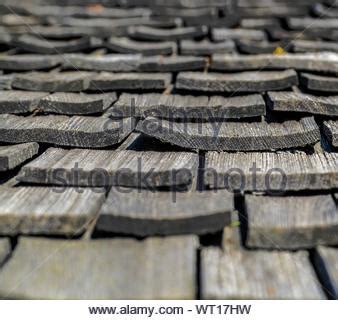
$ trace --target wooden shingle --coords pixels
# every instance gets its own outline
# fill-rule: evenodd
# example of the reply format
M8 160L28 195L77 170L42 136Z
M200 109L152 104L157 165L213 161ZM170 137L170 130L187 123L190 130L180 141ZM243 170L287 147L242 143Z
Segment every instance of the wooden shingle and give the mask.
M299 121L286 121L282 123L277 123L257 122L253 123L231 122L182 123L149 117L138 123L136 129L140 132L163 141L186 148L205 150L221 150L242 151L283 149L309 145L319 141L320 137L319 129L314 118L303 118Z
M171 73L114 73L102 72L90 80L89 87L89 91L96 91L127 90L151 90L149 89L156 90L166 89L170 85L172 77Z
M73 236L82 233L90 222L96 217L103 202L105 197L104 193L100 193L87 189L80 192L76 189L68 188L58 192L57 189L37 187L26 187L10 188L2 187L0 194L0 234L13 236L21 234L66 235Z
M306 89L314 91L327 92L338 92L338 78L336 77L332 77L320 75L311 74L307 73L300 73L299 78L300 84L306 88Z
M235 51L235 45L234 41L230 40L226 40L222 42L215 43L208 40L197 41L189 40L182 40L180 43L180 53L183 55L191 55L208 56L214 53L230 53Z
M32 143L27 143L15 145L5 146L0 146L0 172L10 170L16 167L32 157L38 153L39 145L34 142Z
M332 144L334 147L338 147L338 121L335 121L332 120L324 122L323 126L325 135Z
M180 72L177 77L176 84L176 88L180 89L197 91L218 92L259 92L277 90L286 89L298 84L298 78L296 72L293 70L286 70L277 72L273 71L251 72L242 72L230 74L193 72Z
M146 190L125 190L121 193L113 188L108 196L107 200L101 210L96 228L101 231L120 233L141 236L181 234L203 234L210 233L222 230L224 226L230 223L230 214L234 210L233 195L227 191L213 192L214 191L173 193L174 192L154 192Z
M338 244L338 211L335 203L331 195L305 196L287 196L283 197L261 196L256 196L246 195L245 201L248 219L248 230L247 245L250 247L276 249L289 249L310 248L319 245L333 245Z
M333 72L338 72L338 54L332 53L307 53L305 54L284 54L280 55L272 54L246 55L214 54L212 57L211 69L215 70L236 71L254 70L259 69L259 70L276 69L290 69L310 71Z
M208 152L206 156L204 179L205 185L211 188L225 188L255 191L273 191L300 190L316 190L337 188L338 184L337 165L338 161L338 157L337 153L329 153L317 152L309 155L304 152L296 151L298 152L282 152L226 153Z
M9 298L44 299L167 299L193 299L195 295L196 268L198 239L194 236L179 236L163 238L149 238L143 241L128 239L113 239L86 241L78 240L55 240L40 238L20 238L18 245L11 259L0 272L0 296ZM18 284L18 279L26 279ZM153 281L155 274L157 280Z
M265 114L265 103L263 97L257 94L226 98L221 96L213 96L209 98L206 96L198 96L168 95L152 93L150 94L131 94L123 93L111 109L112 116L117 117L121 117L136 116L142 118L149 116L153 116L161 118L172 119L192 119L203 120L240 118L261 116Z
M302 251L294 253L282 251L251 251L232 249L224 251L217 248L207 248L202 250L201 265L201 282L202 290L201 294L203 299L221 299L225 300L230 299L325 299L325 296L316 277L315 273L310 264L307 252Z
M94 148L110 146L121 142L133 129L134 123L130 117L119 121L113 121L110 119L102 117L90 117L76 116L72 117L62 116L54 116L24 117L12 115L0 115L0 141L9 143L32 142L40 142L64 146L83 147Z
M0 57L0 69L4 70L23 71L39 70L44 69L49 69L55 67L61 63L62 59L59 55L42 55L24 54L19 55L15 55L9 56L4 55Z
M299 92L289 92L268 92L267 97L267 105L274 111L300 112L305 113L326 115L333 116L338 116L338 96L332 96L326 97L316 96Z
M99 113L103 112L112 105L112 103L116 101L117 97L115 93L98 94L70 93L57 92L42 98L37 107L46 113L50 113L70 115L81 115Z
M141 152L129 150L121 150L117 151L105 150L73 149L71 150L51 148L35 160L23 167L19 175L18 179L25 182L43 184L65 185L88 186L99 186L114 185L144 188L183 185L187 185L191 183L193 178L197 173L198 161L198 155L191 152L163 152L147 151Z
M0 265L1 267L3 263L9 255L11 251L11 247L10 242L8 238L0 238Z

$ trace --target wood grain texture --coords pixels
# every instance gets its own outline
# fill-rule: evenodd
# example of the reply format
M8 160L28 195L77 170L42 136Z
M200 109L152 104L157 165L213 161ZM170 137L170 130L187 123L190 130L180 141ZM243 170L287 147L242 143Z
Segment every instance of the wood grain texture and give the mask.
M0 113L18 114L31 112L36 109L38 104L40 100L49 94L45 92L30 92L18 90L6 90L4 91L0 91Z
M37 187L19 187L17 188L1 188L0 197L0 234L14 236L20 234L66 235L67 236L72 236L80 234L85 230L87 226L97 215L105 197L103 193L98 193L88 189L80 191L75 189L69 188L62 190L64 192L58 192L57 189Z
M329 153L317 152L309 155L304 152L296 151L298 152L282 152L226 153L208 152L206 156L204 179L205 185L211 188L225 188L255 191L316 190L337 188L338 184L337 165L338 161L338 157L337 153Z
M168 95L152 93L150 94L131 94L123 93L110 110L111 115L118 118L131 116L131 115L143 118L150 116L169 119L200 120L204 120L240 118L261 116L265 114L265 103L262 96L256 94L237 97L226 98L221 96L215 96L209 97L205 96L175 95Z
M172 29L163 29L145 26L136 26L128 28L128 35L133 38L143 40L169 41L174 40L186 39L190 39L203 36L207 34L208 30L207 26L185 27L180 27Z
M24 166L21 171L18 180L33 183L44 184L92 186L99 186L114 185L136 187L140 188L182 185L187 185L191 183L193 178L197 173L198 161L198 155L191 152L162 152L122 150L117 151L105 150L73 149L71 150L50 148L38 158Z
M42 110L46 113L50 113L70 115L82 115L98 113L102 113L114 103L117 99L116 93L112 92L113 93L99 94L69 93L57 92L42 98L38 104L38 108Z
M12 82L12 87L18 89L30 91L62 92L77 92L85 90L88 88L90 79L94 77L96 73L82 72L71 71L67 72L57 73L39 72L35 72L18 74L17 73Z
M325 135L334 147L338 147L338 121L337 121L329 120L331 121L326 121L323 123L323 127L324 133Z
M34 143L27 143L15 145L5 146L0 146L0 171L5 171L10 170L18 166L38 153L39 145L33 142Z
M196 251L198 244L198 239L194 236L176 236L178 237L152 238L142 241L127 239L93 240L89 241L73 240L52 240L40 238L20 238L14 254L10 260L0 272L0 296L9 298L44 299L193 299L195 295L196 261ZM32 275L18 285L18 279L22 279L28 274ZM31 272L38 268L39 272Z
M89 89L91 91L96 91L127 90L155 90L166 89L169 85L171 83L172 75L168 73L112 73L102 72L90 80Z
M299 76L299 80L301 85L305 87L307 89L312 91L329 92L338 92L338 78L334 77L325 76L306 73L300 73Z
M176 84L176 88L181 89L188 90L218 92L260 92L285 89L298 84L298 80L297 75L294 70L277 71L248 72L242 72L230 74L191 72L180 72L177 77Z
M287 196L283 197L259 196L254 196L246 195L245 201L248 219L248 235L246 244L250 247L276 249L289 249L312 248L318 245L334 245L338 244L338 209L331 195L305 196Z
M267 104L271 110L275 111L292 112L300 112L305 113L326 115L333 116L338 116L338 96L330 96L326 97L316 96L299 92L268 92L267 97Z
M176 42L172 41L155 42L139 41L133 40L129 38L125 37L116 37L114 36L109 38L105 45L109 49L116 52L123 53L139 53L145 56L158 55L169 55L177 52L177 47Z
M4 70L23 71L40 70L45 69L49 69L55 67L60 64L62 60L60 56L56 55L42 55L24 54L19 55L15 55L9 56L4 55L0 57L0 69Z
M304 118L299 121L286 121L283 123L275 123L257 122L253 123L231 122L218 122L196 123L188 122L182 123L158 119L153 117L149 117L138 123L136 129L145 134L171 144L186 148L202 150L226 150L237 151L268 150L283 149L312 144L320 140L320 134L319 129L313 118Z
M320 278L324 286L329 297L338 300L338 252L337 248L333 248L320 246L316 250L314 256L314 264L316 268Z
M109 146L119 143L133 130L134 123L130 118L126 118L120 121L113 121L110 119L102 117L86 117L76 116L72 117L62 116L55 116L23 117L12 115L0 115L0 141L9 143L32 142L39 142L65 146L82 147L95 148Z
M327 53L287 54L278 55L274 54L243 55L215 54L212 57L211 69L215 70L230 71L260 70L277 69L291 69L307 71L334 72L338 72L338 54L332 53Z
M122 192L113 188L108 196L107 200L101 210L96 228L101 231L120 233L141 236L181 234L205 234L215 232L222 230L224 226L230 223L230 214L234 210L233 195L227 191L213 192L214 191L173 193L174 192L154 192L146 190L129 190L127 189Z
M307 252L302 251L293 253L280 251L272 251L268 252L262 251L230 250L225 251L215 248L202 249L201 266L201 294L203 299L325 299L325 296L320 287L314 271L311 266Z

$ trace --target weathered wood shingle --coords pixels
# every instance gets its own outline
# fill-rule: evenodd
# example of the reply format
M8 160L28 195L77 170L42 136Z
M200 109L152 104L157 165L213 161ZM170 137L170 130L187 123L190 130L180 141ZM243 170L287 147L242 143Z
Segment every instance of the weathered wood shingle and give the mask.
M12 115L0 115L0 141L9 143L32 142L39 142L65 146L82 147L95 148L109 146L119 143L133 130L134 123L130 117L119 121L113 121L110 119L102 117L90 117L76 116L72 117L62 116L52 116L24 117Z
M32 157L38 153L39 145L34 142L32 143L27 143L15 145L5 146L0 146L0 171L5 171L10 170L16 167Z
M338 121L336 121L330 120L332 121L327 121L323 123L324 132L326 136L332 144L334 147L338 147Z
M41 238L20 238L18 245L11 259L0 272L0 296L8 298L45 299L163 299L193 299L195 295L196 263L196 251L198 244L198 239L194 236L177 236L179 237L152 238L142 241L127 239L118 239L85 241L79 240L53 240ZM26 280L18 283L18 278Z
M74 93L69 93L57 92L44 97L39 101L38 108L47 113L63 114L68 115L84 115L88 114L101 113L111 106L113 102L115 102L117 98L115 92L103 94L86 94L82 93L78 94Z
M11 247L9 239L5 238L0 238L0 265L1 267L3 263L9 255L11 251Z
M62 58L57 55L40 55L26 54L17 55L9 56L4 55L0 57L0 69L6 70L21 71L29 71L34 70L49 69L57 66L62 62Z
M327 92L338 92L338 78L334 77L325 76L306 73L300 73L299 78L300 84L306 88L306 89L314 91Z
M208 248L202 250L201 265L201 293L203 299L325 299L325 296L316 277L315 273L310 264L307 252L299 252L293 253L284 251L251 251L232 249L223 251L216 248Z
M245 199L248 221L248 229L247 246L258 248L289 249L310 248L319 245L333 245L338 244L338 211L335 203L331 195L305 196L287 196L283 197L259 196L253 196L247 195Z
M172 119L183 119L187 120L192 119L203 120L224 119L252 117L261 116L265 114L265 103L263 97L257 94L226 98L221 96L213 96L209 98L207 96L171 95L151 93L152 94L129 94L125 93L120 96L118 100L109 111L113 117L127 117L132 115L142 118L149 116L153 116L161 118Z
M272 54L250 55L236 55L224 54L226 55L217 54L213 55L211 67L214 70L236 71L272 69L292 69L309 71L332 72L338 72L338 54L332 53L310 53L308 54L286 54L278 55Z
M68 235L66 236L73 236L82 233L88 225L97 215L105 197L104 193L100 193L87 189L80 191L70 188L62 190L55 190L53 188L29 187L7 188L5 187L0 189L0 234L14 236L18 234Z
M157 90L166 89L170 85L172 77L171 73L113 73L103 72L90 79L89 88L90 91L96 91L127 90Z
M251 72L242 72L230 74L193 72L180 72L177 77L176 86L179 89L198 91L221 92L259 92L285 89L298 84L298 78L296 72L293 70L286 70L277 72L273 71Z
M282 149L310 145L320 140L320 134L318 126L313 118L304 118L299 121L286 121L283 123L276 123L258 122L252 123L232 122L182 123L149 117L144 120L139 122L136 129L145 134L180 147L203 150L227 150L236 151L269 150Z
M216 193L212 191L175 193L171 192L154 192L146 190L125 190L121 193L113 188L100 212L96 228L99 230L104 231L142 236L180 234L203 234L210 233L222 230L224 226L230 223L230 214L234 210L233 197L231 193L221 191Z
M42 155L22 168L18 178L21 181L42 184L70 185L89 186L99 186L114 185L136 187L141 188L166 186L185 185L190 184L197 172L198 162L198 155L191 152L163 152L147 151L141 152L129 150L120 151L102 150L76 149L69 150L63 149L50 148Z
M274 111L301 112L313 114L317 114L333 116L338 116L338 96L334 96L324 97L311 95L298 92L268 92L267 96L268 100L268 106Z
M308 155L304 152L280 152L274 153L270 152L236 153L226 153L208 152L206 156L204 179L204 183L211 188L225 188L258 191L270 191L303 190L316 190L337 188L338 184L338 176L337 171L338 157L337 153L325 153L319 152Z
M95 73L85 72L70 71L68 72L57 73L55 72L51 73L45 72L35 72L19 74L16 74L12 82L12 87L18 89L32 91L60 92L77 92L85 90L88 88L90 79L96 75Z

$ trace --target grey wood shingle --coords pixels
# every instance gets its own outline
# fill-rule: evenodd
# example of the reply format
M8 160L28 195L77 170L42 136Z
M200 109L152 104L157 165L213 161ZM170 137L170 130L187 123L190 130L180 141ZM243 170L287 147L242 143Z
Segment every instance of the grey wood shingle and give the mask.
M14 88L31 91L61 92L77 92L82 91L87 89L89 85L90 79L96 75L96 73L72 71L67 72L58 73L38 72L34 72L21 74L17 74L14 78L12 82L12 87Z
M90 117L76 116L72 117L62 116L55 116L23 117L12 115L0 115L0 141L9 143L32 142L38 142L47 143L64 146L83 147L94 148L110 146L121 142L133 129L134 123L130 118L126 118L120 121L113 121L107 118L101 117Z
M116 52L125 53L139 53L146 56L151 55L169 55L174 53L177 51L177 47L176 42L172 41L156 42L136 41L126 37L114 37L109 38L105 45L109 49Z
M6 90L4 91L0 91L0 113L7 113L14 114L27 113L32 111L36 109L40 100L49 94L45 92L30 92L18 90Z
M238 122L222 122L192 123L186 122L182 123L149 117L138 123L136 129L140 132L166 142L186 148L205 150L221 150L242 151L283 149L308 145L320 141L320 135L319 129L313 117L303 118L299 121L292 120L281 123L254 122L250 123Z
M15 145L5 146L0 146L0 171L5 171L10 170L16 167L32 157L38 153L39 145L33 142L34 143L27 143Z
M248 229L247 246L258 248L289 249L310 248L319 245L331 245L338 244L338 209L331 195L305 196L287 196L283 197L259 196L253 196L247 195L245 199L248 221Z
M118 90L137 90L135 89L144 90L158 90L167 88L171 82L172 76L170 73L114 73L102 72L90 80L89 89L91 91L97 91L101 90L105 91Z
M167 41L174 40L187 39L199 37L206 35L208 30L206 26L182 27L177 28L173 29L162 29L144 26L137 26L128 28L128 35L136 39L146 40Z
M213 54L212 59L211 67L213 70L236 71L254 70L257 69L261 70L274 69L292 69L309 71L332 72L338 72L338 54L334 53L325 52L323 53L287 54L283 54L279 55L273 54L245 55L217 54Z
M265 32L261 30L253 30L241 28L229 29L231 28L214 28L211 30L211 34L213 41L218 42L219 42L231 39L234 40L240 39L260 41L265 40L267 37Z
M337 248L323 247L317 247L314 257L314 264L317 269L320 278L325 288L326 293L332 298L338 300L338 252Z
M235 97L226 98L221 96L213 96L209 98L206 96L172 95L158 94L154 93L148 94L131 94L123 93L109 111L115 117L127 117L132 115L142 118L149 116L171 119L196 119L203 120L238 118L253 117L265 115L265 103L263 97L257 94Z
M110 54L99 56L100 55L77 54L69 54L65 56L63 64L63 68L68 69L96 71L123 72L137 71L140 61L140 55L136 54Z
M223 251L217 248L207 248L202 250L201 265L201 294L203 299L325 299L325 296L321 289L318 281L309 261L308 253L303 251L294 253L283 251L251 251L232 249Z
M71 115L81 115L99 113L103 112L112 105L112 103L116 101L117 97L115 93L98 94L70 93L57 92L42 98L39 102L38 108L47 113L51 113Z
M129 150L123 151L76 149L69 150L53 148L49 148L45 153L35 160L23 167L19 175L18 180L28 182L42 184L94 186L116 185L142 188L147 188L165 186L186 185L191 183L193 178L197 174L198 160L198 155L191 152L164 152L146 151L142 152Z
M274 111L301 112L313 114L319 114L333 116L338 116L338 96L332 96L326 97L316 96L299 92L268 92L267 97L267 105Z
M198 244L198 239L194 236L178 236L163 238L152 238L142 241L126 239L94 240L90 241L72 240L54 240L39 238L20 238L18 245L11 259L0 272L0 296L9 298L44 299L193 299L195 295L196 263L196 251Z
M211 188L224 188L260 191L310 190L333 189L338 187L338 180L337 169L338 157L337 153L327 153L319 152L308 155L304 152L296 151L298 152L280 152L274 153L270 152L252 153L226 153L208 152L206 156L204 179L205 185Z
M335 121L332 120L324 122L323 126L325 135L332 144L334 147L338 147L338 122L337 120Z
M11 247L10 242L8 238L0 238L0 267L9 255L11 251Z
M292 40L290 44L292 51L298 53L317 52L326 51L330 51L338 53L338 45L336 42L328 41L324 41L304 40Z
M52 188L32 187L7 188L3 187L0 193L0 234L14 236L18 234L27 234L60 235L74 236L83 232L91 221L96 217L105 198L105 194L86 189L80 191L72 188L67 188L61 191Z
M338 78L336 77L332 77L319 75L304 73L300 73L299 78L300 84L304 86L306 89L315 91L328 92L338 92Z
M62 62L62 58L57 55L42 55L24 54L19 55L15 55L11 56L2 55L0 58L0 69L4 70L27 71L45 69L49 69L57 66Z
M211 191L174 193L170 192L154 192L146 190L127 190L120 192L113 188L108 196L107 200L101 210L96 228L101 231L104 231L142 236L180 234L203 234L210 233L222 230L224 226L230 223L230 214L234 210L233 199L233 194L226 192L215 192Z
M338 19L331 19L319 18L321 19L310 17L294 17L286 19L286 22L288 26L291 30L303 30L309 28L310 25L312 29L316 29L321 31L324 32L327 30L333 29L337 29L338 27Z
M272 90L278 90L285 89L298 84L298 78L296 72L293 70L282 71L242 72L230 74L193 72L180 72L177 77L176 86L178 89L215 92L260 92Z
M45 54L57 54L75 52L83 50L91 49L91 38L87 36L82 37L77 39L69 40L58 40L44 39L43 37L39 37L27 34L25 34L13 39L11 42L15 47L19 48L28 52L38 53Z
M197 41L189 40L182 40L180 43L180 53L183 55L193 55L208 56L214 53L230 53L235 51L235 44L233 40L226 40L222 42L215 43L208 40Z
M240 52L248 54L269 54L273 53L275 49L281 45L278 41L278 43L274 42L266 41L242 40L237 40L236 43Z

